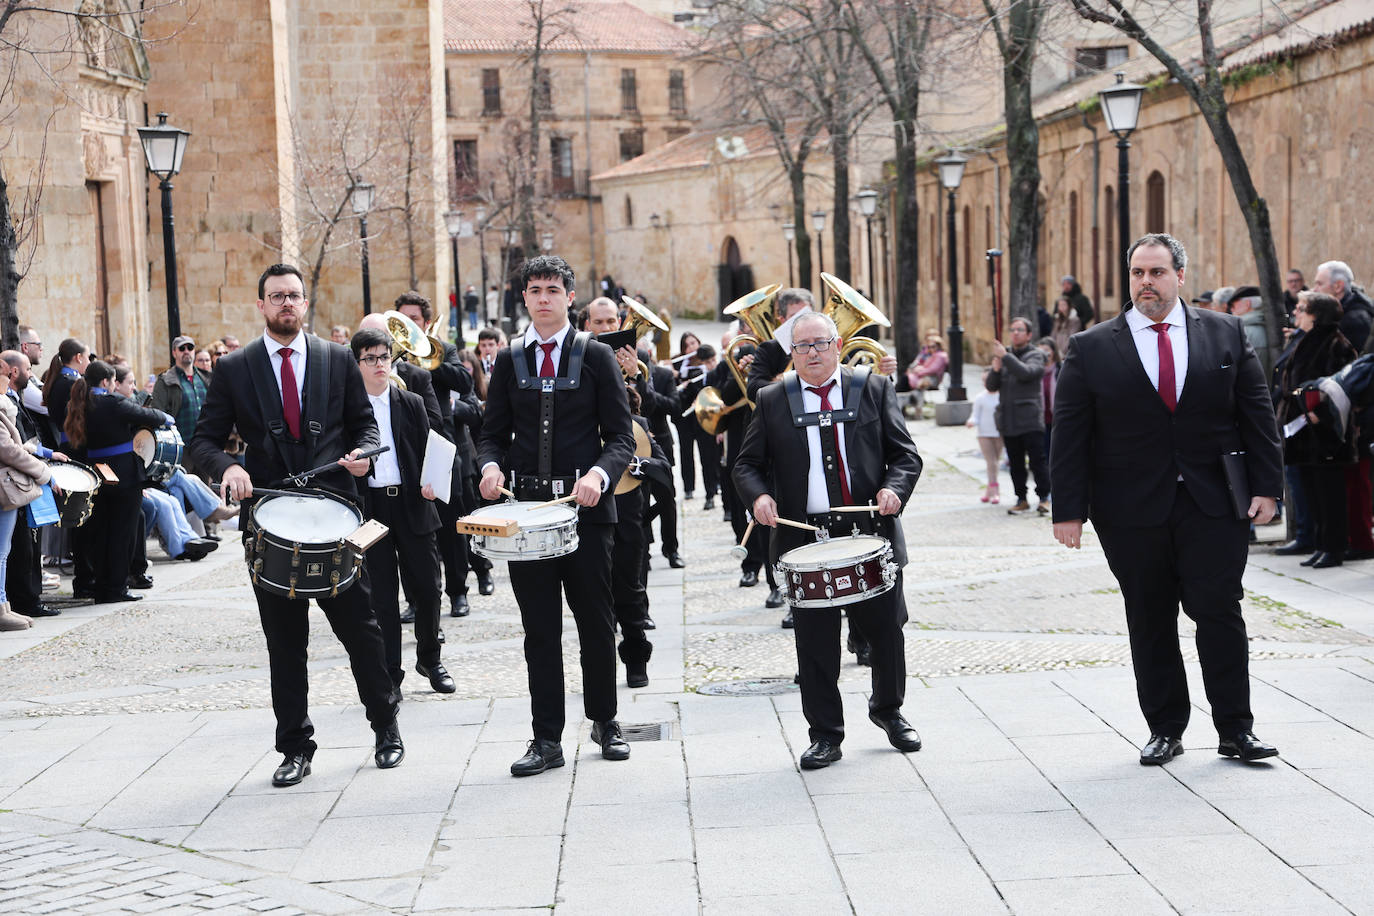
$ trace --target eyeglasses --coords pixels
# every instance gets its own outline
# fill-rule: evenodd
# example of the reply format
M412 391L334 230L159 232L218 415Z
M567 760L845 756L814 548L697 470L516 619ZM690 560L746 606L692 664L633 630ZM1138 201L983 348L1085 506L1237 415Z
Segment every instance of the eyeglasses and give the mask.
M29 341L21 344L21 348L32 347L36 349L43 349L43 345L41 341Z
M178 352L191 351L195 350L195 343L190 343L181 345L176 348Z
M392 361L390 355L382 354L381 355L369 354L358 358L359 364L371 367L375 367L381 364L388 364Z
M819 353L823 353L828 351L836 338L831 338L820 340L809 343L794 343L791 348L793 353L799 356L804 355L809 351L813 351Z
M293 292L287 293L278 292L267 295L267 301L275 306L281 306L289 302L294 305L303 302L305 297L301 293Z

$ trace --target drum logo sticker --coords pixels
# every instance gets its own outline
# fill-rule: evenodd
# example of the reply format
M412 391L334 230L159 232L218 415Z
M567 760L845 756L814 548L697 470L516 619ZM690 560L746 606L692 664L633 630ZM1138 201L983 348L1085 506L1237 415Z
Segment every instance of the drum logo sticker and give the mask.
M835 587L838 589L847 589L852 587L852 581L850 575L844 575L842 576L837 576L835 580Z
M323 563L319 562L307 563L306 572L307 577L318 577L323 575Z

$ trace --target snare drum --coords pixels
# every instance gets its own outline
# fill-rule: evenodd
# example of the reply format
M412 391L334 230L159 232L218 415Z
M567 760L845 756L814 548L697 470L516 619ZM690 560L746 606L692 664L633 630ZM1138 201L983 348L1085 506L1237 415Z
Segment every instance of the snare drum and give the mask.
M790 605L795 608L835 607L856 603L882 594L892 589L898 572L890 542L879 536L862 534L819 541L789 550L780 556L776 565L778 580Z
M517 532L508 537L475 534L470 536L470 547L478 554L491 560L524 561L556 558L574 552L580 544L577 529L578 511L565 504L535 508L540 503L516 501L480 507L470 515L476 519L487 518L515 521L519 525Z
M270 495L260 498L253 507L250 520L250 535L245 541L245 553L253 583L266 591L290 598L311 598L332 597L350 587L359 578L364 556L345 543L345 539L363 524L363 516L359 510L341 497L320 490L304 490L286 495Z
M51 462L49 466L52 478L61 492L54 495L59 512L58 526L69 529L80 527L91 515L95 495L101 485L101 480L94 470L77 462Z
M171 478L182 459L184 444L178 429L173 427L160 429L155 431L142 429L135 433L133 440L133 449L142 460L151 480L164 482Z

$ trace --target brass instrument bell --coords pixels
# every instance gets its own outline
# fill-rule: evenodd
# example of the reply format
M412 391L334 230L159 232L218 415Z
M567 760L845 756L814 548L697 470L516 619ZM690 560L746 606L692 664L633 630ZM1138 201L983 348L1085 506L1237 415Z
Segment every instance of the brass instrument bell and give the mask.
M635 446L634 456L614 488L615 495L620 495L636 488L643 482L641 477L634 476L631 472L631 468L636 468L639 462L635 459L649 458L652 454L652 447L648 434L639 423L632 423Z
M627 308L626 316L619 330L633 330L637 347L638 339L652 329L667 333L670 329L661 319L641 303L626 295L622 295L622 302ZM649 378L649 368L643 360L637 360L640 370L647 382Z
M392 337L396 358L404 358L430 371L436 369L442 364L444 351L442 341L426 334L415 322L400 312L395 310L384 313L388 333Z
M833 320L844 343L840 356L841 362L853 366L867 363L875 365L888 354L883 346L871 338L858 336L858 331L867 326L891 327L891 322L873 303L838 277L822 271L821 278L828 291L822 311Z

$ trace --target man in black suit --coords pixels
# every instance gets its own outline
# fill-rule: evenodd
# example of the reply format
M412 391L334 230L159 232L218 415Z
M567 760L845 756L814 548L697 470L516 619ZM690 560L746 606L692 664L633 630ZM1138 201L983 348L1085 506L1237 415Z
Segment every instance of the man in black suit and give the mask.
M616 717L615 648L610 573L616 503L606 493L620 477L633 454L634 442L622 372L611 349L585 332L574 333L567 314L574 295L574 272L560 256L541 256L528 260L521 269L524 302L532 320L529 329L498 354L490 381L478 454L481 496L495 500L508 476L517 499L543 501L572 494L580 507L577 550L562 557L511 563L511 578L526 634L524 644L531 695L533 737L526 754L512 766L513 776L531 775L565 763L560 742L565 719L561 636L562 592L564 588L579 632L586 715L593 721L591 735L607 759L623 760L630 756Z
M680 411L676 387L676 375L670 367L655 365L648 350L640 349L637 356L650 370L648 379L642 378L637 361L630 377L641 396L642 414L649 424L651 435L671 468L676 464L671 422ZM665 481L650 478L645 484L649 489L650 504L644 516L646 536L646 562L648 545L652 544L652 523L655 517L659 519L662 553L671 568L683 568L686 564L681 555L677 526L676 495L673 474Z
M375 458L372 474L368 476L365 502L368 517L385 524L390 532L367 551L366 560L375 611L383 634L392 681L398 691L404 676L401 658L401 628L398 586L402 580L415 607L415 629L417 644L417 672L428 679L432 688L439 693L455 693L455 684L441 662L438 635L440 607L439 558L435 534L440 525L433 487L419 483L428 439L429 427L423 399L392 384L390 376L392 339L386 332L361 327L348 344L360 369L378 427L380 443L390 450Z
M1196 622L1198 653L1221 754L1249 761L1274 756L1278 751L1254 737L1249 697L1247 636L1239 602L1248 551L1248 524L1264 525L1273 517L1282 484L1282 461L1274 414L1261 367L1238 318L1184 306L1179 294L1185 280L1186 252L1178 240L1160 232L1139 238L1128 251L1131 304L1120 315L1073 336L1060 373L1055 403L1051 466L1054 536L1067 547L1079 548L1084 519L1091 519L1124 599L1139 701L1151 733L1140 755L1141 765L1161 765L1184 751L1181 740L1189 719L1190 701L1177 630L1178 605ZM1241 454L1251 496L1244 517L1238 517L1223 466L1223 454Z
M310 483L356 502L356 479L367 475L372 463L355 456L379 446L378 429L358 366L347 349L304 332L301 323L307 306L301 274L294 266L281 264L270 266L259 279L257 307L265 321L265 335L219 360L189 449L198 467L219 478L224 499L251 500L255 486L284 487L290 474L310 469L338 456L338 468L316 476ZM316 745L307 707L308 599L280 597L255 585L254 591L269 652L273 706L277 722L275 748L285 756L273 777L274 786L296 785L308 774ZM371 608L369 584L365 567L352 587L334 597L317 599L333 630L347 650L358 691L375 734L375 761L380 768L395 767L405 754L396 723L397 698L387 667L381 630ZM222 450L235 426L247 447L242 466Z
M748 526L746 511L749 507L740 497L733 476L745 434L753 414L753 409L747 401L724 416L718 427L723 436L723 452L725 476L721 489L723 505L730 516L730 523L736 543L740 542ZM780 607L784 602L771 563L765 568L765 560L768 548L768 529L756 525L745 543L745 555L741 562L741 587L757 586L760 571L765 570L770 591L764 605L770 609ZM706 384L716 389L727 406L739 403L744 394L725 358L707 374ZM746 378L755 356L756 347L746 342L736 348L735 356Z
M843 343L831 318L821 313L808 313L792 324L791 345L797 367L779 383L759 389L755 412L735 466L734 479L742 501L751 506L758 524L776 528L779 517L807 521L840 536L849 534L854 526L889 540L896 568L894 588L875 597L845 606L850 624L866 637L872 651L872 687L868 718L885 731L892 746L904 752L920 750L920 737L901 714L906 676L902 627L906 620L901 568L907 562L904 541L896 517L908 501L923 467L888 380L865 369L840 368L838 356ZM804 769L820 769L842 758L843 712L837 681L840 667L839 607L809 608L795 615L799 681L812 744L799 760ZM775 531L772 558L811 541L811 534L786 526ZM879 515L831 512L832 506L877 504Z

